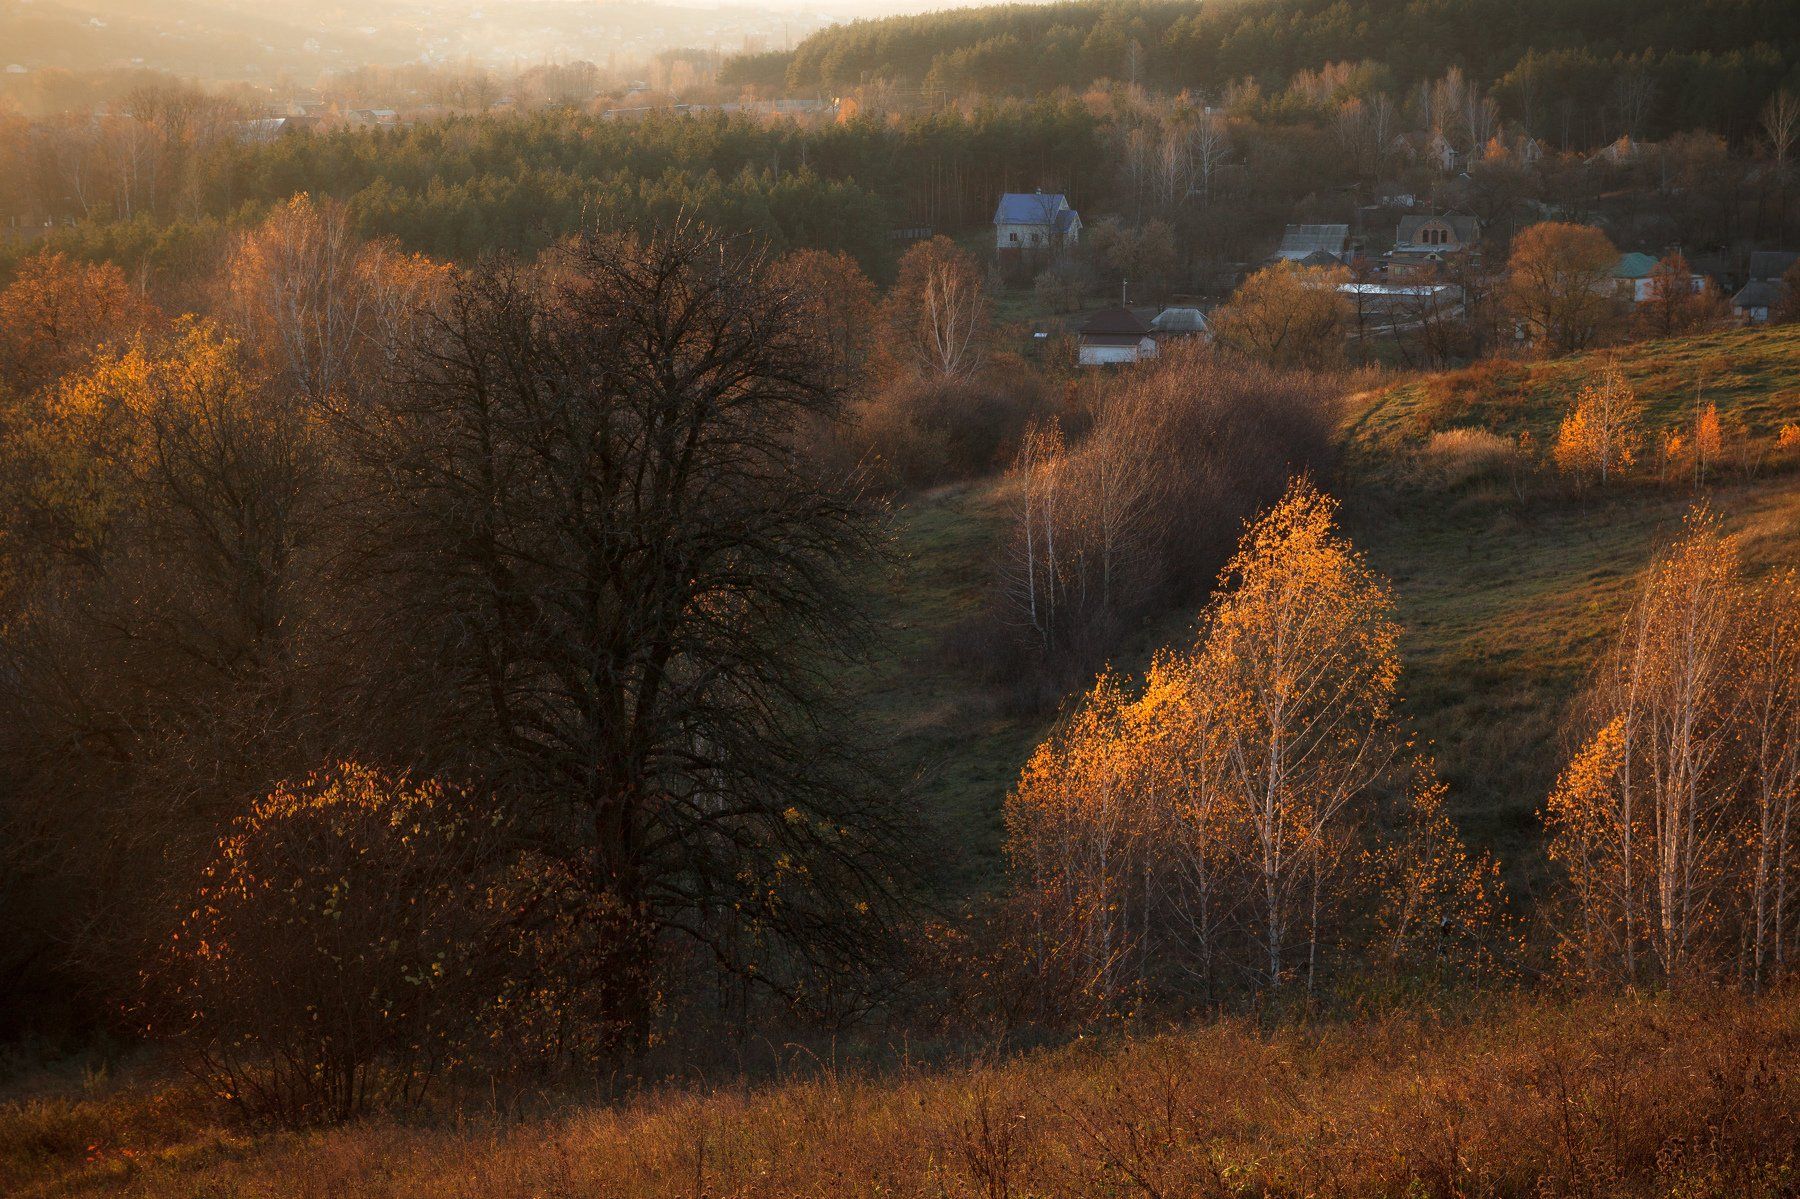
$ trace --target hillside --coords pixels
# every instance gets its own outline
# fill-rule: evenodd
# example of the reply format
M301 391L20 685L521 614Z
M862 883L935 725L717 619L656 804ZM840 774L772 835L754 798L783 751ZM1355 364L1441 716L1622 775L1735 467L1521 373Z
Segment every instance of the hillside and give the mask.
M799 1046L738 1046L737 1081L709 1090L692 1061L652 1090L489 1094L472 1099L457 1122L373 1120L325 1133L262 1133L233 1124L191 1089L142 1062L113 1077L77 1063L16 1079L0 1097L0 1190L17 1195L475 1196L1185 1194L1785 1195L1800 1103L1800 1009L1792 992L1754 1001L1721 992L1687 1000L1472 997L1439 1012L1397 996L1361 995L1347 1010L1381 1012L1404 1001L1407 1016L1355 1015L1268 1030L1229 1021L1165 1034L1103 1035L1018 1056L956 1060L940 1045L909 1047L899 1061L866 1038L826 1060ZM1572 492L1540 474L1528 488L1492 476L1449 487L1420 483L1413 463L1432 432L1475 426L1548 443L1564 403L1600 365L1595 354L1551 363L1502 365L1398 382L1348 401L1339 492L1349 533L1399 593L1407 720L1435 749L1465 830L1503 855L1516 885L1529 892L1540 874L1538 811L1563 758L1567 705L1647 561L1699 497L1743 535L1751 569L1800 559L1800 475L1786 462L1730 470L1701 498L1688 487L1641 480L1604 494ZM875 665L849 682L854 700L912 770L926 817L954 850L937 881L947 908L1003 885L1001 807L1019 767L1055 717L1008 703L966 667L963 641L987 602L1009 505L1005 482L989 479L916 496L897 513L895 566L880 584L876 614L888 631ZM1627 349L1626 369L1657 427L1675 426L1692 411L1695 375L1745 445L1800 417L1800 329L1715 334ZM1117 659L1129 671L1189 628L1203 597L1138 629Z
M720 80L731 85L783 83L795 93L850 88L876 80L931 91L1031 94L1108 79L1217 94L1234 81L1251 77L1273 92L1295 75L1337 62L1378 64L1373 75L1405 87L1457 67L1484 87L1512 79L1527 104L1606 103L1616 70L1629 62L1658 76L1655 128L1673 130L1705 125L1745 126L1754 109L1736 99L1747 76L1770 86L1792 71L1800 41L1794 7L1769 0L1710 0L1703 4L1628 0L1461 0L1433 5L1427 21L1413 7L1361 0L1257 0L1201 5L1185 0L1072 0L1052 5L1004 5L853 22L814 33L787 55L755 54L728 62Z
M1493 481L1441 492L1412 482L1412 460L1433 430L1478 426L1548 447L1570 399L1596 368L1598 354L1543 363L1501 364L1411 380L1353 399L1344 426L1345 468L1340 484L1348 530L1400 595L1408 718L1436 753L1469 836L1501 854L1519 882L1530 883L1538 865L1539 810L1566 753L1560 739L1568 704L1624 607L1637 574L1698 499L1711 503L1744 538L1752 568L1800 560L1800 476L1769 462L1722 470L1703 497L1688 486L1637 484L1605 493L1572 494L1553 485L1518 494ZM922 796L959 855L946 876L953 894L964 896L999 883L1003 796L1054 717L1010 710L959 667L947 643L982 606L992 579L991 549L1007 518L1002 484L990 481L939 490L905 504L898 523L903 566L883 596L881 616L894 630L892 657L870 689L869 705L920 777ZM1800 327L1723 333L1631 347L1624 352L1625 375L1646 402L1648 422L1657 433L1692 418L1696 379L1740 444L1768 444L1785 423L1800 421ZM1195 595L1190 606L1147 624L1116 657L1121 669L1140 670L1157 646L1184 637L1205 598Z

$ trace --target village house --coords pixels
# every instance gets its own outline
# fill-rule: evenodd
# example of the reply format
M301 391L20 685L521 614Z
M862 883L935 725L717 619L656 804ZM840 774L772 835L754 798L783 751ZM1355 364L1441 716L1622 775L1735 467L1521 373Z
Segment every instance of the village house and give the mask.
M1767 324L1775 311L1783 307L1789 296L1789 285L1783 280L1752 279L1731 298L1733 317L1747 324Z
M1318 225L1290 225L1286 227L1283 238L1274 255L1274 259L1309 266L1327 266L1341 264L1349 259L1349 226L1345 224L1322 224Z
M1096 366L1132 364L1157 357L1158 347L1152 328L1128 308L1117 307L1099 311L1088 318L1081 326L1078 337L1078 363L1083 366Z
M1789 251L1755 251L1750 254L1746 284L1730 300L1734 318L1748 324L1766 324L1789 299L1791 287L1786 278L1787 273L1800 261L1800 253Z
M1480 234L1479 221L1473 216L1453 212L1434 216L1418 215L1405 217L1398 224L1395 247L1382 259L1387 276L1396 281L1433 277L1441 273L1446 264L1470 254L1475 250Z
M995 245L998 251L1018 251L1041 250L1078 243L1081 229L1080 215L1068 203L1064 194L1033 193L1004 193L997 206L993 220L996 238Z
M1653 279L1659 265L1659 260L1646 253L1634 252L1622 255L1612 271L1620 296L1634 304L1643 304L1652 298ZM1707 281L1703 274L1693 272L1690 276L1690 287L1696 295L1704 289Z

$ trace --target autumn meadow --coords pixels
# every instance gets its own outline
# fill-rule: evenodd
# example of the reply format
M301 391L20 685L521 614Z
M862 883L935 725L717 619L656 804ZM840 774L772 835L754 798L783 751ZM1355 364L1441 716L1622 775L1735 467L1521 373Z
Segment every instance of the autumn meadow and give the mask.
M1800 10L1773 0L1449 0L1426 11L1361 0L1087 0L915 13L849 0L816 13L500 0L478 11L428 0L264 10L243 0L0 2L0 1194L39 1197L1181 1199L1788 1199L1800 1191Z

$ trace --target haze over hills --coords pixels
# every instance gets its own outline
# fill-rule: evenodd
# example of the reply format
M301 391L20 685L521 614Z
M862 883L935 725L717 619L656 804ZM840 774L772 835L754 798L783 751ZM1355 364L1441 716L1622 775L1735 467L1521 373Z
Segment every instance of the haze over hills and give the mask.
M585 60L601 64L682 46L731 51L782 46L828 24L834 18L810 5L780 3L702 6L565 0L374 0L354 5L328 0L306 5L272 5L246 0L8 0L0 5L0 68L16 73L51 68L77 70L140 67L211 80L265 81L283 75L303 78L365 66L463 62L492 67Z

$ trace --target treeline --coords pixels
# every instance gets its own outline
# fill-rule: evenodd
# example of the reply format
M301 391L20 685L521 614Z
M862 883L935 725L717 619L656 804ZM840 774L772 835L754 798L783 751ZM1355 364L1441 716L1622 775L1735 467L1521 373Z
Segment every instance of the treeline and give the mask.
M987 219L998 192L1050 185L1081 196L1097 189L1106 169L1096 118L1074 102L1009 103L894 122L866 120L812 127L724 114L652 114L637 122L611 121L565 109L516 117L457 118L386 131L346 131L250 145L186 123L0 124L0 203L34 222L80 218L82 228L58 235L58 246L86 257L181 268L177 250L158 258L158 243L185 240L178 232L252 219L301 191L346 202L363 234L395 236L409 248L447 258L470 258L487 249L532 254L578 228L635 229L683 214L724 230L754 232L782 249L806 247L849 252L869 271L883 275L893 264L888 231L897 225L959 227ZM152 180L143 156L153 150L158 172ZM82 180L86 189L71 203L71 179Z
M1620 0L1457 1L1421 9L1370 1L1282 0L1204 6L1166 0L1095 0L1046 6L1008 5L850 23L813 34L793 51L783 82L794 90L850 88L876 80L938 92L1027 95L1109 79L1169 91L1192 89L1216 96L1239 80L1278 92L1298 73L1340 62L1371 62L1392 87L1403 90L1458 67L1484 87L1511 77L1521 87L1516 115L1524 119L1539 107L1579 106L1609 88L1620 71L1642 72L1657 85L1652 133L1706 126L1734 136L1748 131L1762 97L1792 75L1800 48L1800 16L1779 0L1714 0L1698 4ZM777 61L763 55L726 64L720 82L765 83L774 78Z

